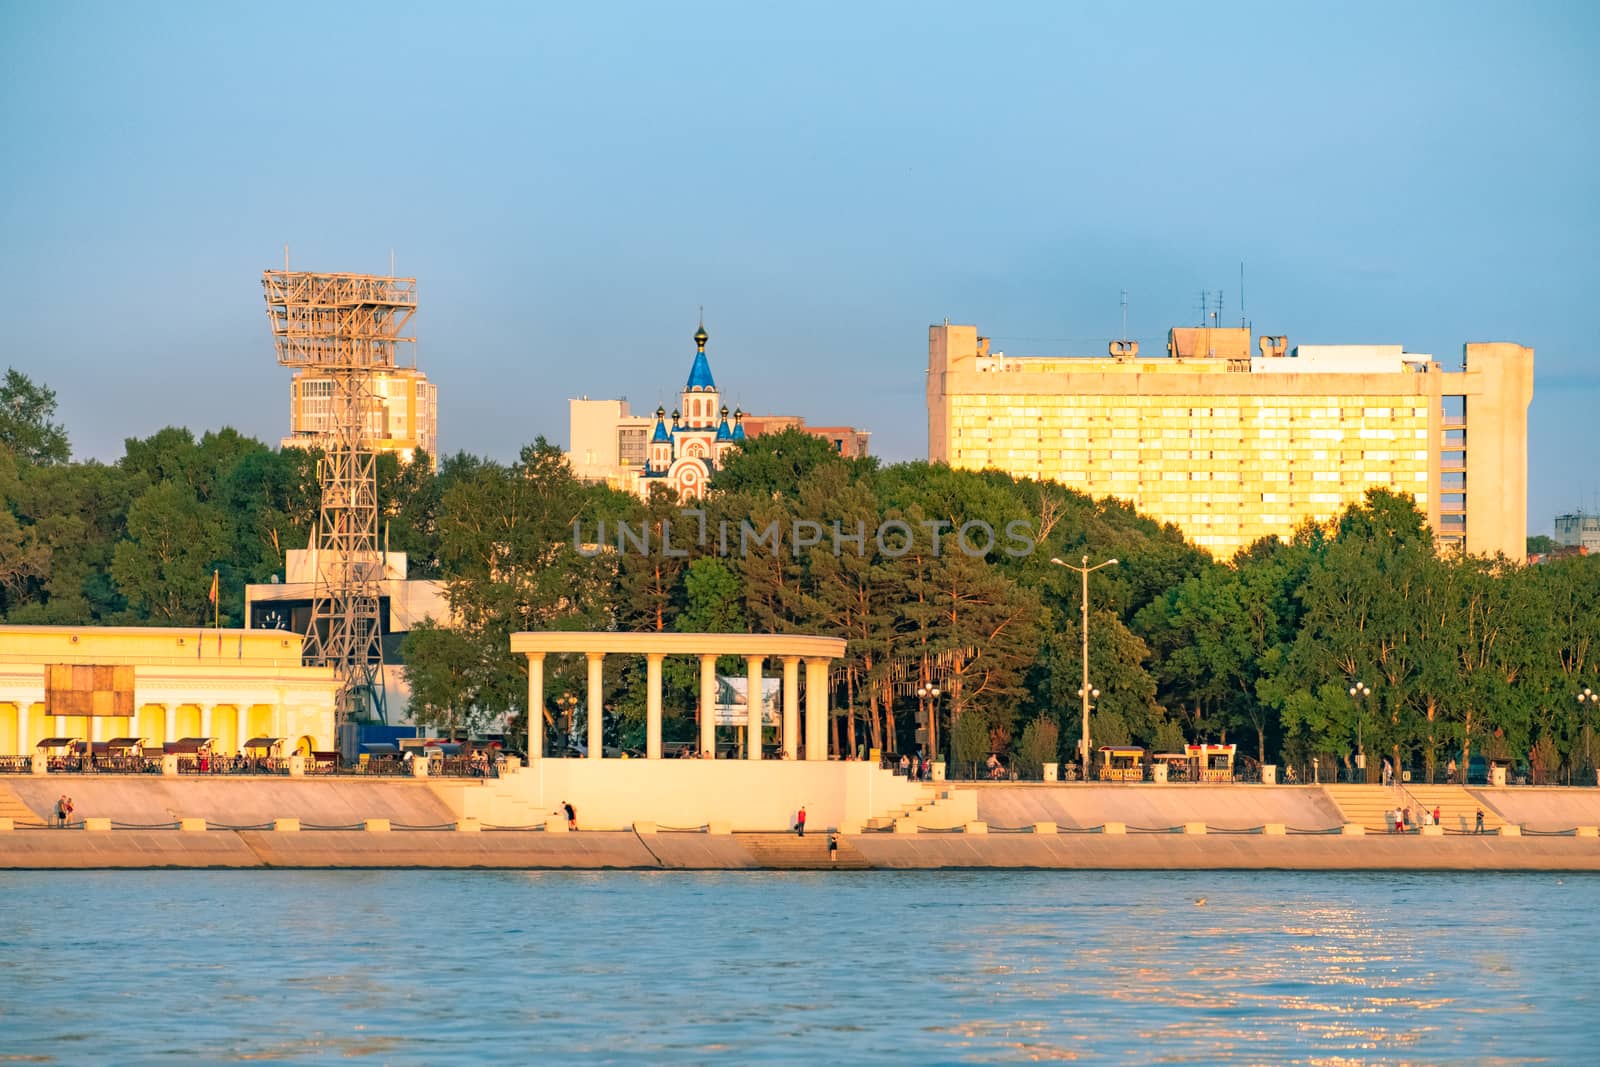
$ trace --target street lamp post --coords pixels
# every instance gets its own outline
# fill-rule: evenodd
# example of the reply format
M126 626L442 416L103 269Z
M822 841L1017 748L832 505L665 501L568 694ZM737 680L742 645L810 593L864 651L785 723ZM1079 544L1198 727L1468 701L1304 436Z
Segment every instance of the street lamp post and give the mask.
M1600 694L1595 693L1590 687L1586 686L1577 695L1577 699L1580 704L1581 709L1593 709L1600 700ZM1592 764L1592 757L1587 746L1589 742L1589 734L1585 730L1585 743L1586 747L1585 754L1586 760ZM1596 783L1600 785L1600 771L1597 771ZM1585 715L1584 727L1588 727L1587 715Z
M937 759L935 719L937 712L937 700L941 693L940 687L931 683L919 684L915 692L921 704L927 731L926 740L928 754L927 758L931 761Z
M1360 681L1356 681L1353 686L1349 688L1348 693L1356 704L1358 735L1357 767L1365 773L1366 763L1362 733L1362 728L1364 717L1362 710L1364 700L1372 694L1370 688Z
M1083 555L1081 566L1070 565L1058 558L1051 558L1050 563L1079 572L1082 580L1081 595L1082 660L1083 664L1082 686L1079 691L1082 705L1082 730L1080 746L1082 781L1087 782L1089 778L1090 755L1089 750L1089 715L1091 694L1098 694L1089 684L1088 649L1088 592L1087 577L1092 571L1117 564L1118 560L1113 558L1093 566L1089 565L1089 555Z

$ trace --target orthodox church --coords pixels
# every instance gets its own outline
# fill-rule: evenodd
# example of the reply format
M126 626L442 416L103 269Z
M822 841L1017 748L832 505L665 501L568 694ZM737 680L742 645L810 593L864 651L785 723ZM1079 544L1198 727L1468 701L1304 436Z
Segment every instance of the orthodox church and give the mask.
M648 497L652 485L666 485L681 499L698 499L705 494L711 475L720 467L726 454L746 437L742 410L734 410L730 426L728 406L721 403L705 351L708 337L702 322L694 335L696 352L681 398L681 407L670 413L670 429L664 407L656 409L654 430L648 445L646 460L638 481L639 495Z

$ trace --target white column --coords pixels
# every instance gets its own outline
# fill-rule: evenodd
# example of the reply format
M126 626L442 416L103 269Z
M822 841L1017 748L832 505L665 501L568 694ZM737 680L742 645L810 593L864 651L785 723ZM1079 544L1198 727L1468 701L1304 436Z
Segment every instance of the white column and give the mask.
M21 755L29 755L33 750L33 740L30 728L30 717L31 709L29 703L20 699L17 703L17 721L16 754Z
M799 713L798 668L800 658L786 655L783 660L782 695L782 736L783 752L786 759L798 759Z
M66 730L66 716L57 715L53 717L53 736L58 737L65 736Z
M647 746L646 755L648 759L660 759L662 755L662 671L663 655L658 653L647 653Z
M201 706L201 735L209 739L212 735L212 714L213 710L211 706Z
M715 758L715 735L716 661L717 657L713 654L701 654L700 659L700 737L699 746L703 758Z
M760 760L762 756L762 686L764 657L750 656L747 660L747 708L746 731L746 760Z
M527 709L528 739L528 757L530 764L542 758L544 741L544 712L543 675L544 653L528 653L528 692Z
M603 756L603 653L587 653L588 674L587 713L587 758L598 759Z
M106 728L109 722L108 718L101 716L89 716L89 741L97 742L109 740L106 734Z
M171 744L177 740L176 711L176 705L166 704L164 712L164 724L163 745Z
M241 703L236 710L236 751L242 754L246 742L251 739L248 729L249 703Z
M828 660L824 658L807 658L806 666L806 760L819 761L827 759L828 693L827 684Z

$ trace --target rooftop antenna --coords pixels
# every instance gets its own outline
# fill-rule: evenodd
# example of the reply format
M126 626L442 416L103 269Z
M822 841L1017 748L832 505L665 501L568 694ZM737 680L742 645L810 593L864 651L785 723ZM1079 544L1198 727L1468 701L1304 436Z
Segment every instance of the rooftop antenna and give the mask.
M1243 260L1241 260L1240 267L1240 294L1241 328L1247 327L1247 320L1245 300L1245 265Z
M1216 298L1214 308L1211 317L1213 327L1220 327L1220 314L1224 306L1224 291L1220 289L1216 293Z
M1127 327L1128 291L1122 288L1120 297L1122 320L1122 328L1121 339L1127 341Z
M1209 306L1210 298L1209 290L1200 290L1200 301L1199 305L1200 321L1198 325L1203 328L1206 323L1206 317Z
M286 242L284 246L284 269L286 273L289 269L289 246Z

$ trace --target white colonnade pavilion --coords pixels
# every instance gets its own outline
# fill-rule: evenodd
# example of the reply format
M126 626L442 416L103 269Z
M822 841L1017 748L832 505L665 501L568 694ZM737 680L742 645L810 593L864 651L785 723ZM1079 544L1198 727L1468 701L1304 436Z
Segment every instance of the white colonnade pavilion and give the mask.
M800 759L800 666L804 663L805 685L804 757L808 762L828 759L829 662L844 655L846 643L843 639L801 634L638 633L573 631L567 632L519 632L510 637L511 652L528 657L528 705L531 725L538 720L540 728L529 730L529 760L543 758L544 660L550 654L583 654L587 661L587 757L594 760L602 757L603 664L607 655L639 655L646 659L647 713L647 759L662 758L662 664L667 655L699 658L699 749L704 758L715 758L716 661L724 655L745 658L749 695L746 725L746 759L761 759L762 715L762 680L767 659L782 664L781 746L785 759Z

